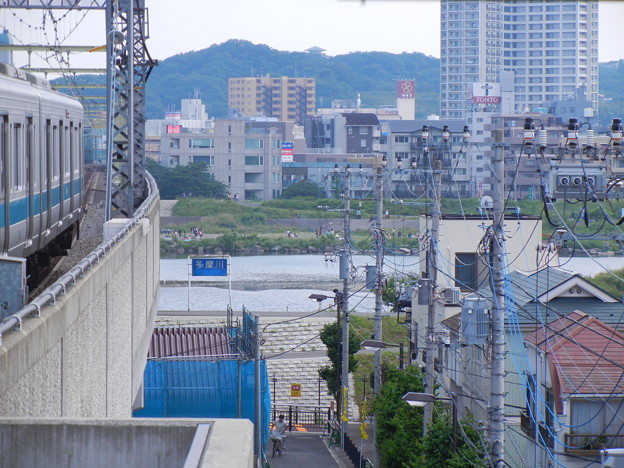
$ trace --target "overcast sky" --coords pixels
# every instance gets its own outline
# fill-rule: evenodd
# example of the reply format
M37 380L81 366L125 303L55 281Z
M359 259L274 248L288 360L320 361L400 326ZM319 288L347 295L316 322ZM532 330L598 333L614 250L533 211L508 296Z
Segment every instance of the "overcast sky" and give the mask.
M312 46L320 46L330 56L357 51L419 52L436 57L440 57L439 0L368 0L364 2L357 0L145 0L149 11L149 31L148 50L153 58L161 60L177 54L201 49L233 39L245 39L257 44L264 44L279 50L302 51ZM83 20L84 12L72 12L58 24L54 34L50 15L46 15L47 33L45 37L39 28L43 22L41 11L11 10L3 7L0 11L0 24L16 35L19 43L50 43L56 33L68 45L100 45L105 43L103 12L89 12ZM624 1L600 1L599 62L624 59ZM103 54L77 54L73 60L74 66L103 66ZM24 65L27 60L26 54L22 53L15 56L17 65ZM53 13L55 19L62 17L62 10Z

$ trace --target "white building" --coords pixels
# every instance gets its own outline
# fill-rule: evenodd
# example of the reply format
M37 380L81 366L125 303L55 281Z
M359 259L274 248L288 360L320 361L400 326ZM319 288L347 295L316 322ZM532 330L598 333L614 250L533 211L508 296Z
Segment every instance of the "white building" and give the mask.
M574 94L578 87L586 87L588 99L597 111L598 100L598 0L580 1L468 1L441 0L441 118L466 119L474 112L482 111L522 113L543 108L546 102L557 101ZM502 110L500 105L506 103L501 88L501 74L505 71L513 71L514 83L511 109Z

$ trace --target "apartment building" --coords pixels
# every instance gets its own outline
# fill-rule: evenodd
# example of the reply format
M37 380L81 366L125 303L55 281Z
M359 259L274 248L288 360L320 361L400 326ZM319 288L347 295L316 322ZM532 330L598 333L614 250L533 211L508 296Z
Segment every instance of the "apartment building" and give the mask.
M192 162L202 162L206 164L210 173L219 181L227 185L232 195L244 200L269 200L280 196L282 188L281 157L283 141L292 141L293 123L268 120L223 119L212 121L209 127L199 130L187 131L183 128L177 133L165 133L160 136L160 161L164 166L171 167L188 164Z
M315 79L309 78L275 77L264 76L262 77L238 77L229 79L229 108L233 114L248 117L273 117L280 121L292 121L302 126L305 118L314 114L315 106Z
M544 108L548 102L561 101L576 94L578 88L583 88L595 112L598 106L598 0L580 1L468 1L442 0L441 7L441 118L464 119L479 111L522 113ZM505 101L501 95L501 74L506 71L513 72L513 92L508 96L510 109L503 108Z

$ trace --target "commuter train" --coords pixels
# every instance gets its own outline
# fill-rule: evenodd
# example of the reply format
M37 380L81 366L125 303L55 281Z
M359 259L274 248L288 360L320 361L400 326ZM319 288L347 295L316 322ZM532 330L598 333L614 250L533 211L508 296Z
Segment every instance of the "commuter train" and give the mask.
M53 90L47 81L9 65L0 63L0 256L27 258L27 275L32 276L37 267L47 267L51 258L66 254L77 235L83 212L83 107L77 100Z

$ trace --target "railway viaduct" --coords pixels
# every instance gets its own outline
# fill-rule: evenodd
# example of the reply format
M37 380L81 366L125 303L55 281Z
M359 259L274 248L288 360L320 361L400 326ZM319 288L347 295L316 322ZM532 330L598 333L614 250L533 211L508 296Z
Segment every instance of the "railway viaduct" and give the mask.
M63 286L55 285L39 296L42 300L36 305L28 305L20 321L16 318L4 328L0 349L0 415L16 417L129 417L133 403L141 391L142 376L158 303L159 269L159 199L156 191L144 204L138 215L131 219L113 219L111 223L117 232L96 250L90 261L82 261L86 266Z

